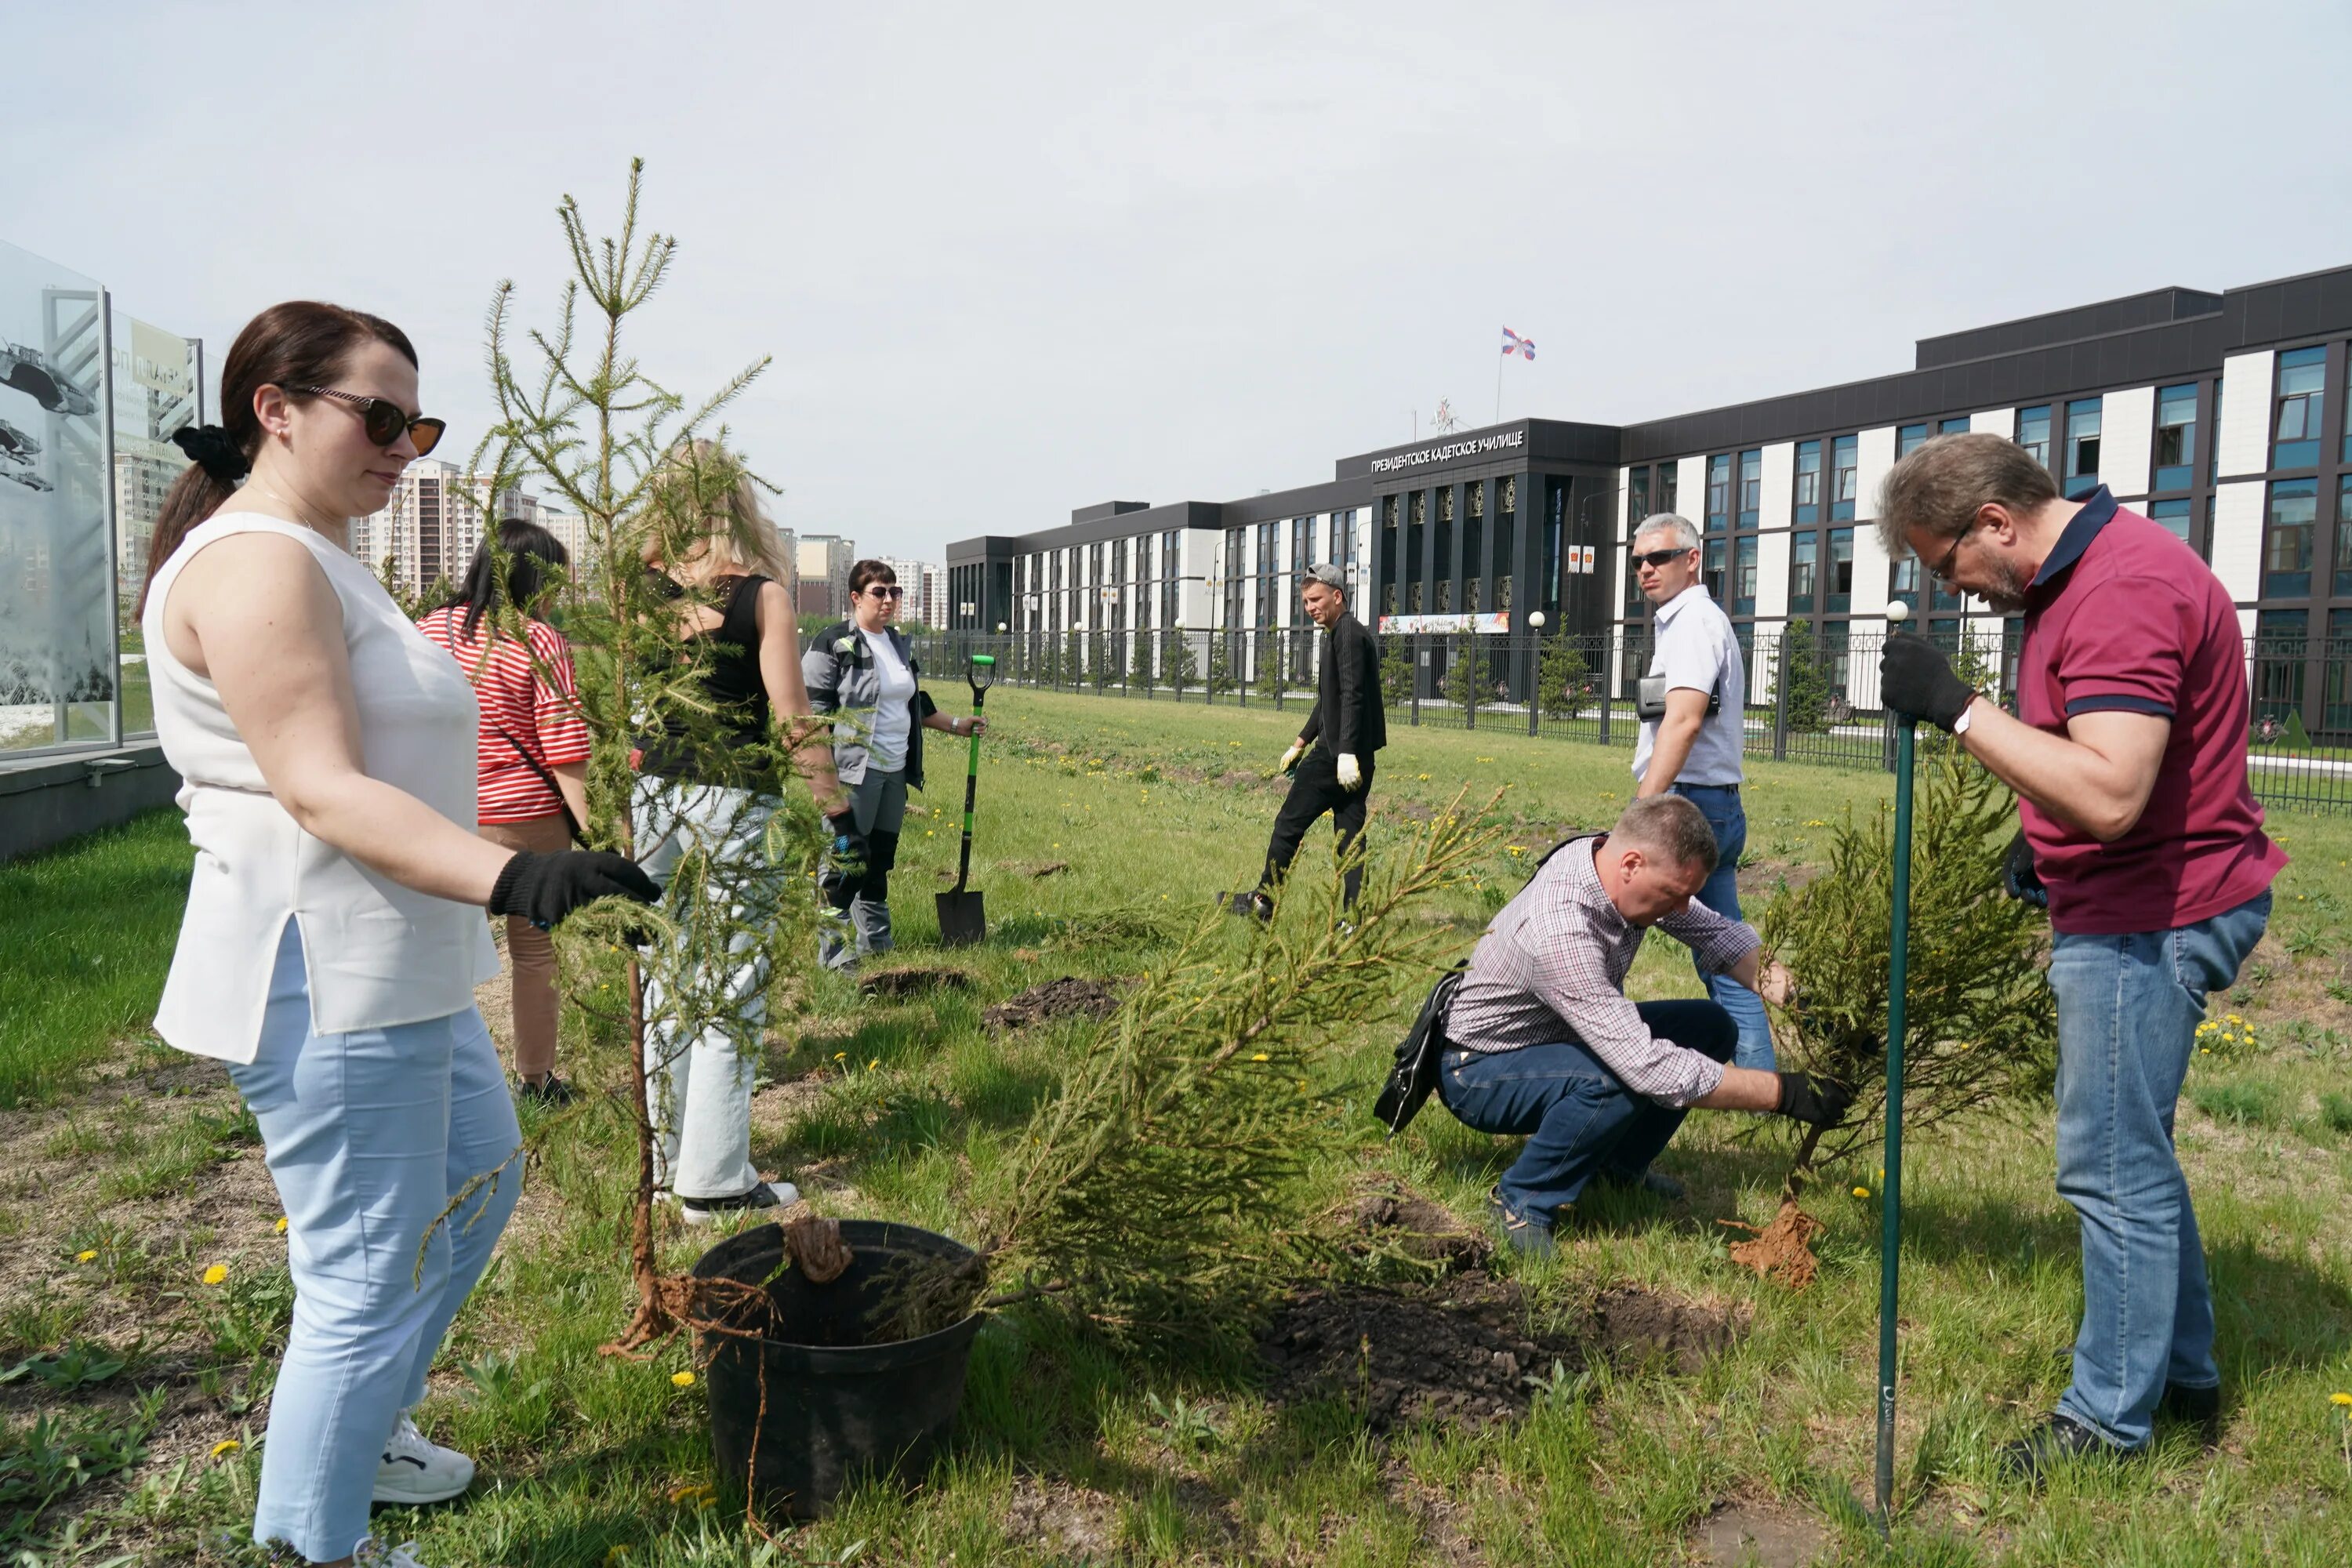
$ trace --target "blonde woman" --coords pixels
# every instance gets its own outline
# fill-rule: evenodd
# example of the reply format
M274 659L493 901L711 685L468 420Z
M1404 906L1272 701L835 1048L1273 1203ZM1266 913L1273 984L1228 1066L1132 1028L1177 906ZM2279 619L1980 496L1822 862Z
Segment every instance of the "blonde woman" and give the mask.
M736 932L723 959L726 973L707 976L730 1016L684 1029L656 984L648 984L648 1048L658 1073L654 1088L657 1174L692 1225L797 1200L793 1184L764 1178L750 1160L750 1120L754 1052L764 1026L769 965L755 931L772 921L782 888L765 860L765 833L783 789L772 734L774 724L811 713L798 658L797 623L779 542L750 480L723 449L698 441L676 453L642 551L682 643L696 646L698 685L719 719L716 737L691 738L682 721L644 738L634 816L636 847L645 869L666 889L688 852L702 850L722 869ZM826 747L802 747L793 758L827 814L839 810L840 787ZM712 490L724 491L717 505L683 501ZM696 962L673 952L667 963Z

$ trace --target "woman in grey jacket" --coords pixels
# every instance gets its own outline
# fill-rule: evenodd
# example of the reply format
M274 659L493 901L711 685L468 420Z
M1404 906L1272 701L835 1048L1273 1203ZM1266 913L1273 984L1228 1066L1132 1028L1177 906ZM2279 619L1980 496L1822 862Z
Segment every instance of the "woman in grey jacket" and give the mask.
M836 915L820 936L820 959L828 968L847 969L867 953L887 952L893 945L887 888L905 816L907 789L923 787L921 734L927 727L961 737L985 732L980 716L949 718L922 689L909 644L895 625L904 593L888 563L870 559L855 563L850 574L852 616L818 633L803 658L803 680L814 713L837 715L833 757L847 803L826 819L834 836L833 850L819 883Z

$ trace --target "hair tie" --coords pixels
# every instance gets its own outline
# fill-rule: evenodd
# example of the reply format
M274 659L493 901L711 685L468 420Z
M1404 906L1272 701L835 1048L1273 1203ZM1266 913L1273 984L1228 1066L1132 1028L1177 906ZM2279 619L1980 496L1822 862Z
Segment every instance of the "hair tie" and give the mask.
M234 485L247 478L251 465L224 426L208 425L184 426L172 434L170 439L193 461L216 480Z

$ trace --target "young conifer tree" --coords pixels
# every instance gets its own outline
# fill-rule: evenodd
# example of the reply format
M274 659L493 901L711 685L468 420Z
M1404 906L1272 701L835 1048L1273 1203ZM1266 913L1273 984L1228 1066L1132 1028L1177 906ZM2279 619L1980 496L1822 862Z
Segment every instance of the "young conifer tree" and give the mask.
M761 823L748 805L691 836L656 910L594 908L560 928L556 940L569 1002L625 1056L627 1082L615 1096L635 1130L638 1157L630 1222L630 1259L638 1296L635 1317L614 1348L631 1351L677 1329L692 1297L684 1281L661 1276L654 1242L656 1121L677 1055L706 1028L724 1031L746 1063L758 1058L762 1031L740 992L744 963L704 961L763 949L775 973L799 969L813 946L814 901L776 893L804 885L821 838L805 791L786 787L802 756L829 742L830 721L779 718L770 743L747 749L729 736L700 683L713 644L686 632L723 610L723 586L709 581L687 587L648 566L691 567L716 527L735 532L737 549L755 563L769 552L738 500L756 482L729 449L719 415L768 364L761 358L696 405L653 380L627 345L637 318L670 275L675 239L638 229L641 161L633 162L618 236L592 239L575 200L566 197L557 209L572 266L553 325L515 338L512 282L499 284L488 313L488 363L499 416L474 459L492 502L517 482L534 482L584 521L585 545L562 627L573 647L582 710L593 739L586 829L592 843L643 858L653 847L636 840L654 787L635 768L643 748L657 742L675 778L758 780L749 794L782 794L787 808Z
M2055 1003L2041 968L2048 922L2041 910L2004 896L2001 866L2014 823L2014 798L2003 784L1957 748L1921 746L1915 812L1907 968L1904 1125L1908 1133L2046 1090L2055 1069ZM1774 900L1757 923L1766 944L1797 976L1799 996L1776 1030L1782 1064L1833 1078L1858 1089L1853 1113L1836 1129L1809 1129L1798 1144L1783 1189L1781 1214L1766 1234L1792 1232L1799 1247L1814 1225L1796 1208L1803 1189L1823 1167L1874 1147L1883 1135L1892 917L1892 823L1884 806L1862 824L1849 818L1832 833L1827 868L1813 880Z

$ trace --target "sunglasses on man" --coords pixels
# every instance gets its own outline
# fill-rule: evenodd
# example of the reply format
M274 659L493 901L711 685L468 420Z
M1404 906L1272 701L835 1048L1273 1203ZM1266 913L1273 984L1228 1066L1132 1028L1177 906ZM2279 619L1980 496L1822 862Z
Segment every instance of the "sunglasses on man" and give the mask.
M1632 560L1637 567L1644 565L1654 568L1659 568L1677 558L1692 552L1690 548L1666 548L1632 554Z
M409 437L419 458L432 452L446 431L446 421L436 417L409 415L395 404L383 398L361 395L320 386L299 386L289 389L294 392L334 399L352 406L360 414L367 437L379 447L391 447L404 431Z

